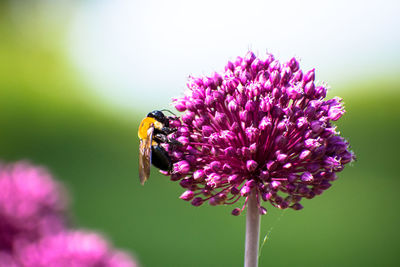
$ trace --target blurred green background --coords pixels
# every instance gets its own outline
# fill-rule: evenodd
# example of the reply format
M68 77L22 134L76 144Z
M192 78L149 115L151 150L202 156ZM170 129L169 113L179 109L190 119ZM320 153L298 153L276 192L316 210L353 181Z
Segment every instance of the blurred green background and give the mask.
M71 217L77 227L98 230L109 238L116 247L132 252L143 266L243 266L245 216L235 217L229 215L233 207L211 207L207 205L195 208L178 198L182 191L179 185L158 174L156 169L152 169L152 177L145 187L140 186L137 175L138 148L137 127L142 117L152 110L167 107L169 100L162 99L164 106L155 105L151 100L145 103L138 98L141 92L138 88L131 88L138 97L130 98L132 109L108 100L94 88L80 68L76 66L67 52L69 44L65 37L79 1L60 1L63 12L55 13L54 3L49 7L49 1L0 1L0 126L0 156L5 162L27 159L36 164L47 166L56 178L64 182L71 193ZM374 75L344 80L333 80L334 87L330 96L339 95L345 99L347 113L338 124L340 131L349 141L358 160L345 168L332 188L312 201L304 201L302 211L283 211L268 207L269 213L261 219L261 239L268 234L267 240L261 251L260 266L399 266L399 230L400 217L398 205L400 182L397 166L399 158L400 106L399 69L391 66L387 71L380 69ZM207 58L213 64L213 58Z

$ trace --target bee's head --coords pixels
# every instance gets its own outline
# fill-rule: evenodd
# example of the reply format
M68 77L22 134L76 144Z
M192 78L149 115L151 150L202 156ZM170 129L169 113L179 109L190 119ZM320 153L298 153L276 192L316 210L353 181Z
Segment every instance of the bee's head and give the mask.
M153 118L159 122L163 124L163 125L168 127L169 126L169 122L168 117L165 116L162 111L156 110L153 111L147 114L147 117L149 117Z

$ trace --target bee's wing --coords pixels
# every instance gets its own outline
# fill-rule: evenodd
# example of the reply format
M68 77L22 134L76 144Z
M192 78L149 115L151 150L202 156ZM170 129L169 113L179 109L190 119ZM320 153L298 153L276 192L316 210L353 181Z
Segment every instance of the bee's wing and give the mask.
M145 182L146 182L150 175L151 158L151 154L152 148L151 150L153 135L154 129L153 125L148 129L147 134L147 139L142 139L140 140L139 153L139 175L140 181L143 186Z

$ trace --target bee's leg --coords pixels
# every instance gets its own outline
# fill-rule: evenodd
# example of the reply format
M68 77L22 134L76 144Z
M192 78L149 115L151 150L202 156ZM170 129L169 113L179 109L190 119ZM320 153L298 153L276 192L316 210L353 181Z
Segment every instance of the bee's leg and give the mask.
M175 139L170 139L168 140L168 144L169 144L173 146L182 146L182 143L181 143Z
M175 116L168 116L168 120L179 120L179 118Z
M153 140L154 140L159 143L165 143L177 146L182 146L182 144L178 141L174 139L170 138L168 138L165 134L157 133L154 135L153 136Z
M158 143L168 143L169 141L168 137L165 134L161 133L155 133L153 136L153 140L157 142Z
M177 131L177 129L175 128L168 127L164 127L160 130L163 132L167 135L168 135Z

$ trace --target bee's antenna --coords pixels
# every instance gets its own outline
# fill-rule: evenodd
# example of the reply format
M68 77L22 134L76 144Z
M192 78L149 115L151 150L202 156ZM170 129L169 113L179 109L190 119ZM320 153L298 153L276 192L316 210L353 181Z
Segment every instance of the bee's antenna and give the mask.
M177 117L174 113L169 110L165 109L161 110L162 111L167 111L176 117Z

